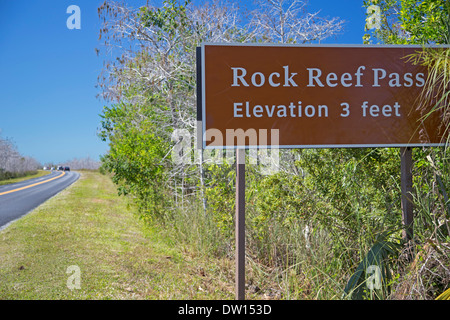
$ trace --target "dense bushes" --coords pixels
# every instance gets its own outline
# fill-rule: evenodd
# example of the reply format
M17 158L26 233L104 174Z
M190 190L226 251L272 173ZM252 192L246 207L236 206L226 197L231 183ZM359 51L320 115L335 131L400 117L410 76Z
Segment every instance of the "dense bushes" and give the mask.
M6 180L23 177L35 174L37 173L37 170L27 171L16 172L12 172L4 171L4 169L0 169L0 181L2 180Z
M17 149L12 142L6 139L0 138L0 180L6 180L25 176L36 173L39 166L39 163L34 159L30 157L25 157L20 154Z

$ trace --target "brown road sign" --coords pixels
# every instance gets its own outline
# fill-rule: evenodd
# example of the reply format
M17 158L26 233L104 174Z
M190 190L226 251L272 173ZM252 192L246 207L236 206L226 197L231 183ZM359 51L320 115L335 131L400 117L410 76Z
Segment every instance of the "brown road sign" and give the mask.
M243 45L203 44L201 50L203 148L214 148L270 145L271 137L278 133L276 146L284 148L343 147L390 147L434 145L442 145L443 131L439 126L442 115L436 112L423 121L426 111L418 106L418 98L424 86L427 75L426 69L408 62L407 56L423 48L418 46L340 46L322 45L318 46L292 45ZM244 140L236 139L244 136L248 137ZM433 106L427 106L426 110L431 110Z

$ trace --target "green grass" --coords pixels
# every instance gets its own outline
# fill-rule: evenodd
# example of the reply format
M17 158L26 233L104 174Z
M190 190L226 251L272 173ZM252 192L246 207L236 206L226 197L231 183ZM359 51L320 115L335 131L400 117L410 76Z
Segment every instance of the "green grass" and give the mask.
M232 275L222 271L226 269L233 269L233 263L228 260L222 262L210 259L206 256L198 255L179 245L175 245L156 227L150 226L137 218L134 208L126 198L117 196L116 190L109 177L93 172L84 171L77 182L40 206L32 212L0 232L0 299L230 299L234 298ZM78 266L80 270L80 289L68 289L68 281L72 274L66 273L68 266Z
M23 181L34 178L36 178L47 175L51 173L51 171L37 170L37 173L35 174L29 175L22 177L4 180L2 180L0 181L0 185L3 185L15 183Z

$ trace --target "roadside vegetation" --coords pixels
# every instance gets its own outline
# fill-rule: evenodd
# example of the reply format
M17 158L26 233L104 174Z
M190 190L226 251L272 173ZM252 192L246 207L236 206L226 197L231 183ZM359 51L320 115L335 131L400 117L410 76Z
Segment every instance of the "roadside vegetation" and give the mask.
M37 170L40 166L37 160L30 157L23 156L18 152L16 147L11 140L7 139L0 138L0 184L3 181L17 178L26 177L38 174Z
M72 170L98 170L100 166L100 162L93 159L88 156L89 157L81 158L75 158L61 162L48 162L43 165L48 168L52 168L52 166L55 170L60 166L64 167L67 166Z
M34 173L34 171L27 175L23 176L19 178L13 178L6 180L4 180L0 181L0 185L10 184L23 181L30 179L41 177L51 173L51 171L45 170L36 170Z
M309 13L304 1L259 1L247 17L235 3L214 1L198 7L189 2L165 1L162 7L147 6L132 8L107 0L98 10L103 24L100 33L107 52L117 55L106 66L99 78L99 86L108 105L104 107L99 137L109 142L110 150L103 158L101 170L111 173L119 194L132 198L139 210L142 221L166 231L172 241L189 247L205 256L232 261L234 254L234 227L235 171L234 154L227 158L221 154L200 155L194 148L196 117L196 88L195 49L201 42L280 43L315 43L342 32L343 21L338 18L323 18L317 13ZM434 299L448 288L450 280L450 165L449 148L414 148L413 182L415 210L414 239L407 244L402 237L400 190L400 153L396 148L367 148L361 149L280 150L280 169L274 174L265 174L261 165L248 162L246 174L246 251L248 295L257 294L279 299ZM365 1L366 7L374 3L382 8L381 30L367 32L365 42L377 40L383 43L448 43L450 8L447 1L387 1ZM432 69L422 98L434 101L434 110L443 114L442 127L448 130L450 115L447 107L449 70L448 49L409 58ZM374 290L372 273L360 266L375 264L381 271L381 284ZM177 161L180 157L180 144L184 145L183 161ZM433 95L437 82L439 86L438 96Z

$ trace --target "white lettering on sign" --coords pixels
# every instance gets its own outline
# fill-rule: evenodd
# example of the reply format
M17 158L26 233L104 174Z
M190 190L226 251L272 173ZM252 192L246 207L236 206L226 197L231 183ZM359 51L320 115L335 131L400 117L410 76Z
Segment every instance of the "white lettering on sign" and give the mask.
M235 118L247 118L254 117L259 118L264 116L264 115L270 118L275 117L281 118L286 117L328 117L328 109L327 105L318 105L317 107L312 105L302 106L302 102L300 101L296 104L292 102L288 105L251 105L249 101L246 101L245 104L241 102L235 102L233 105L233 113Z
M417 73L414 77L415 81L412 79L413 75L410 73L405 73L401 80L400 74L396 73L390 73L388 77L390 79L388 83L389 87L402 87L400 86L410 87L414 85L414 82L417 87L423 87L425 82L423 73ZM373 68L373 87L380 87L379 81L385 79L387 75L386 69L378 68Z
M365 101L361 107L363 111L362 113L363 117L365 117L370 114L370 116L375 117L381 116L380 115L380 110L382 115L385 117L389 117L393 116L400 117L401 115L399 111L400 106L397 101L392 108L390 105L385 105L381 108L377 105L373 105L369 107L367 101Z
M339 84L345 87L351 87L353 84L353 76L349 73L343 73L340 77L335 73L329 73L325 78L325 82L328 87L335 87ZM315 87L316 85L320 87L324 87L323 77L321 81L322 71L318 68L307 68L308 72L308 82L307 87ZM361 82L361 78L362 74L361 70L365 70L365 66L360 66L357 70L355 74L356 78L356 82L355 87L362 87Z
M288 65L283 66L283 72L273 72L267 75L259 71L248 75L246 69L242 67L231 67L233 78L231 87L238 87L243 86L248 87L252 86L257 87L262 87L267 83L272 87L278 87L282 84L283 87L298 87L298 83L293 79L299 74L296 72L291 72ZM305 87L335 87L339 86L346 87L363 87L361 80L363 76L363 71L367 68L364 66L359 66L353 74L349 72L338 74L331 72L325 75L320 68L305 68L308 75L308 81ZM415 85L417 87L423 87L425 83L425 78L424 73L418 73L414 75L411 73L405 73L403 76L398 73L387 73L385 69L381 68L372 68L373 78L372 87L381 87L382 84L391 87L411 87Z
M232 87L238 87L242 85L249 88L250 84L249 83L256 87L260 87L264 85L266 77L263 73L259 72L254 72L249 78L247 75L247 69L240 67L231 67L233 74L233 80ZM283 66L284 72L284 78L283 87L290 87L288 86L298 87L297 83L292 79L298 74L289 72L289 66ZM280 79L281 75L277 72L274 72L268 75L268 82L270 86L275 87L280 86L281 82L275 82L274 78Z
M327 118L329 114L328 106L324 104L319 104L315 106L310 104L303 106L301 100L297 103L291 102L288 104L274 104L252 103L249 101L233 103L233 117L238 118L257 118L268 117L289 118L302 117L311 118L316 117L323 118ZM266 83L272 87L299 87L296 78L298 72L292 72L286 64L280 72L274 71L267 75L259 71L249 74L245 68L241 67L231 67L233 78L231 87L263 87ZM365 66L361 65L353 73L347 72L340 74L331 72L324 74L320 68L306 68L307 76L307 80L306 87L335 87L339 86L346 87L363 87L362 78L364 75ZM418 73L414 75L406 72L403 76L398 73L387 73L385 69L381 68L372 68L372 87L381 87L381 85L386 85L390 87L410 87L414 86L423 88L425 81L423 73ZM392 105L387 105L379 106L375 104L369 105L369 101L365 101L361 106L360 114L363 117L401 117L400 109L400 105L397 101ZM350 116L350 106L346 101L339 104L342 108L340 116L344 118Z

